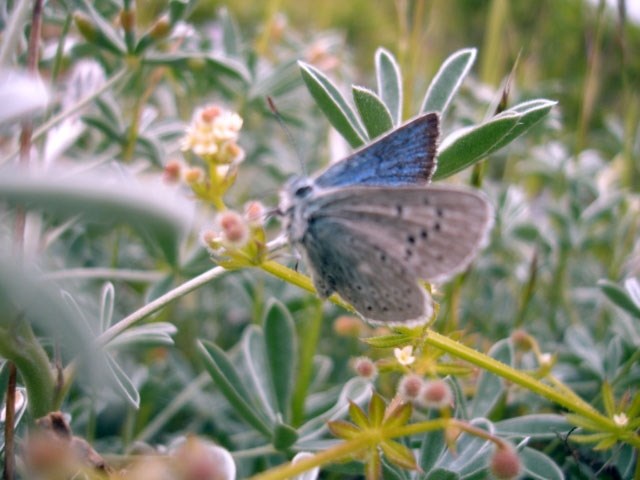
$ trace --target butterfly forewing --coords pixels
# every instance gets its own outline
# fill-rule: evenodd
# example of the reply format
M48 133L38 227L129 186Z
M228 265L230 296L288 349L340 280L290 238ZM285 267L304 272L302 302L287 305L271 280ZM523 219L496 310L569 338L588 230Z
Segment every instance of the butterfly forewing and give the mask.
M352 230L340 220L321 215L310 222L306 234L301 243L303 253L318 292L324 297L336 292L366 318L371 321L386 322L407 322L413 320L423 321L432 314L431 297L417 282L414 274L402 263L396 261L367 237Z
M428 113L402 126L348 157L334 164L316 178L315 183L320 187L343 187L353 185L391 186L424 184L428 183L436 168L436 152L439 129L439 118L437 113Z
M417 278L433 281L441 281L465 268L483 243L492 223L492 210L484 195L476 191L457 187L434 187L429 188L415 187L400 187L392 189L366 187L362 188L356 187L327 191L318 197L317 201L321 206L316 214L328 217L341 224L350 235L368 239L367 243L386 254Z

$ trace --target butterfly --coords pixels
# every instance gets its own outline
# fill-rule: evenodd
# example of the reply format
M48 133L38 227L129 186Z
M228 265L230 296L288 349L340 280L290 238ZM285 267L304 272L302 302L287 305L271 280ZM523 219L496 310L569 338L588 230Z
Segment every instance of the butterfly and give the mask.
M326 298L335 292L352 305L361 316L373 323L409 324L426 322L433 314L433 299L419 281L440 282L465 269L473 259L485 241L492 224L493 212L490 203L480 191L461 187L428 185L436 168L437 143L439 134L439 117L437 113L427 113L390 132L312 177L295 177L289 180L280 193L279 211L284 219L284 229L290 243L301 253L319 296Z

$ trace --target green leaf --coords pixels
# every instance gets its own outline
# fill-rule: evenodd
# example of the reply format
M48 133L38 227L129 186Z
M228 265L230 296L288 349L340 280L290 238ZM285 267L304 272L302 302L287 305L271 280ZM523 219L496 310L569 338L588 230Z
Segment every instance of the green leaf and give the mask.
M116 54L124 54L127 50L127 49L123 40L119 33L112 27L111 23L104 19L97 10L93 7L93 3L86 0L82 0L82 3L88 12L97 29L97 35L95 39L95 43L103 47Z
M292 446L296 442L298 438L298 434L295 428L283 423L278 422L275 426L273 433L272 442L275 449L279 451L283 451L287 449Z
M276 416L277 405L266 353L265 340L262 330L257 325L251 325L245 329L241 342L241 349L244 361L248 371L250 383L247 387L254 393L253 397L259 401L259 405L271 422L275 422Z
M25 259L19 264L13 259L0 254L0 302L2 314L0 318L0 356L13 361L17 366L28 392L30 414L37 418L53 410L54 388L54 379L47 354L30 326L35 326L39 334L49 336L60 347L64 358L77 358L79 367L88 380L88 385L97 388L104 377L106 367L103 356L94 344L95 336L79 312L62 298L58 287L52 282L43 281L40 271L36 271L28 267L28 263Z
M432 81L425 95L420 111L421 113L425 113L433 111L440 112L444 112L469 71L475 60L476 54L476 48L469 48L460 50L451 55L442 65Z
M189 4L189 0L170 0L168 9L169 11L169 16L171 25L173 25L182 18Z
M332 125L347 141L354 148L364 145L367 137L359 124L355 114L335 85L322 73L312 66L300 61L298 62L303 79L309 91L319 107Z
M149 54L142 59L142 63L148 65L162 65L171 67L178 70L185 69L192 69L194 65L203 64L213 72L210 73L222 73L241 81L248 85L251 79L251 75L245 66L237 60L210 53L201 54L192 52L188 53L155 53Z
M102 288L100 304L99 332L103 332L110 326L112 321L114 308L115 292L113 284L110 282L106 282Z
M390 462L403 468L413 470L417 468L417 464L412 450L398 442L391 440L381 442L380 447L386 457Z
M558 438L558 435L571 430L572 424L568 422L564 416L552 414L533 414L531 415L525 415L507 419L495 423L495 428L496 434L505 437L516 437L523 438L528 437L538 440L552 440Z
M572 325L565 330L564 339L566 344L570 351L580 359L583 364L582 367L587 367L601 379L604 379L605 374L604 369L603 359L591 334L586 328L582 326Z
M411 417L413 409L412 403L408 402L406 403L396 404L392 411L388 410L385 413L386 417L384 421L384 426L387 428L392 428L399 427L406 424Z
M254 407L250 402L251 397L240 377L233 364L224 351L211 342L205 341L197 341L198 354L204 363L206 369L222 393L240 417L257 430L268 438L271 438L271 427L255 411Z
M355 425L349 422L342 420L335 420L327 423L330 432L335 436L339 438L346 439L352 439L357 437L362 434L362 429Z
M291 399L297 360L297 342L294 323L289 311L282 303L275 299L271 299L267 306L263 323L267 357L271 379L277 402L278 410L286 419L290 418Z
M128 376L111 355L105 353L108 369L112 375L112 380L116 388L120 394L124 398L136 409L138 409L140 404L140 396L136 387Z
M119 334L107 344L110 349L116 349L143 346L170 346L174 344L172 336L177 333L177 328L173 324L165 322L159 322L146 325L131 327Z
M84 123L100 132L112 142L117 145L121 145L124 143L124 139L122 131L118 129L119 125L113 124L107 119L93 115L83 115L82 120Z
M393 120L393 124L397 126L402 123L402 106L403 98L401 73L400 68L395 58L390 52L383 48L378 48L375 55L375 62L378 92L378 96L386 106Z
M363 404L370 395L372 386L370 382L359 377L355 377L346 382L338 398L333 407L314 417L298 429L299 433L306 440L322 435L326 430L326 422L344 417L348 410L351 402L359 405Z
M485 157L487 153L493 151L493 147L505 137L517 124L521 118L519 114L509 113L498 116L478 126L460 130L450 135L442 142L438 156L438 167L433 177L434 180L439 180L452 175L470 166Z
M219 10L219 16L222 27L222 36L223 48L226 55L232 57L239 57L240 53L240 45L241 41L240 36L239 29L234 17L229 12L227 8L224 7Z
M608 280L602 279L598 281L598 286L611 302L636 318L640 318L640 307L634 302L632 298L626 290L614 283Z
M394 334L376 336L374 337L364 338L363 341L369 345L376 348L391 348L405 346L411 341L413 337L408 334L400 334L392 333Z
M369 405L368 412L368 416L370 425L374 426L378 426L382 424L385 414L386 404L383 398L376 392L374 392L371 398Z
M437 460L446 447L444 431L440 429L424 433L420 448L419 463L421 469L426 472L430 471L436 463Z
M449 469L454 470L464 478L466 474L476 472L486 468L487 457L492 452L494 447L493 442L468 434L462 434L459 438L456 444L456 451L452 452L448 450L445 451L438 461L438 465L445 465ZM490 422L483 419L476 419L471 422L476 427L485 429L489 428Z
M454 472L447 470L443 468L438 468L438 469L431 471L425 480L458 480L461 478L460 475Z
M302 80L299 71L298 65L296 60L289 60L275 65L266 72L259 72L256 81L252 82L248 95L251 100L258 100L262 106L267 95L275 98L286 95L302 84Z
M390 112L386 106L374 92L366 88L357 86L353 86L352 91L355 104L368 134L371 139L378 137L393 128L393 123Z
M523 469L523 477L539 480L564 480L565 477L562 471L551 458L539 451L525 446L522 450L518 451L518 455L522 463Z
M483 417L488 417L491 412L503 395L505 390L504 381L499 377L486 371L482 371L476 387L476 391L471 406L470 418ZM512 343L507 339L503 339L494 344L488 353L489 356L511 367L513 355L513 350Z
M538 122L548 114L551 109L558 102L542 99L536 99L519 104L503 112L503 114L511 112L518 114L520 118L514 128L498 142L493 146L487 154L496 151L510 143Z
M349 404L349 416L355 425L363 429L371 426L370 421L363 409L355 403L350 401Z
M146 186L138 182L128 181L121 176L95 175L87 175L68 177L49 169L47 175L29 174L18 171L5 170L0 177L0 199L15 205L25 205L29 208L38 208L50 213L69 215L83 214L87 221L125 222L153 241L153 244L159 247L167 260L173 265L178 262L178 245L184 232L187 230L188 212L191 208L186 201L167 188L157 184Z

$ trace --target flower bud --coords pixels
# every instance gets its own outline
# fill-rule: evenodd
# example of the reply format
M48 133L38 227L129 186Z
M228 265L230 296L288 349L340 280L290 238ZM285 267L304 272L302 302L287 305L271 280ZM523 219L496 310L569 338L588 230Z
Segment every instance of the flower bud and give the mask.
M366 357L359 357L354 360L353 367L357 374L361 377L367 379L375 379L377 375L378 371L376 365L370 358Z
M251 226L256 227L260 226L264 223L265 211L264 205L258 201L251 201L246 204L244 208L244 216L246 220Z
M170 183L176 183L181 179L182 166L180 162L176 160L171 160L165 165L163 173L163 178L165 182Z
M511 445L505 444L496 449L490 461L490 470L494 477L500 480L510 480L518 478L521 472L522 465L518 455L514 448Z
M177 468L182 474L180 478L184 480L235 480L236 468L233 458L229 452L225 449L216 445L191 437L174 452L175 464Z
M249 238L249 230L247 224L241 215L233 211L224 211L218 215L217 222L221 231L223 242L230 244L236 247L241 247L245 245Z
M400 397L404 400L408 402L412 402L417 400L422 390L423 385L424 381L422 377L416 374L409 374L402 377L399 383L398 388L398 393Z
M453 393L448 383L441 379L436 379L425 382L420 393L420 397L419 400L421 404L428 408L439 409L452 406L454 401Z

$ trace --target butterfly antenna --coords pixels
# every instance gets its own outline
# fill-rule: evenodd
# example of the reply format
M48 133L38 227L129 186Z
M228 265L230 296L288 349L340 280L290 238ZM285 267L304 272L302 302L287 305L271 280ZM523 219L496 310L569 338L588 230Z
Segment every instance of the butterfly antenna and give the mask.
M269 108L284 131L295 150L298 158L302 174L306 176L306 170L298 144L285 123L273 100L270 96L266 96L267 103Z

